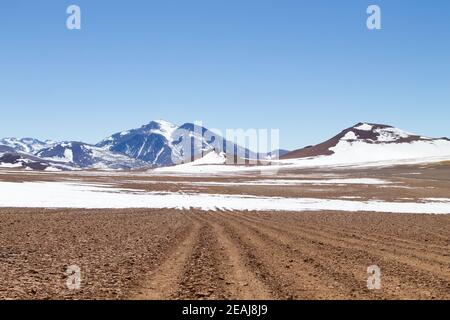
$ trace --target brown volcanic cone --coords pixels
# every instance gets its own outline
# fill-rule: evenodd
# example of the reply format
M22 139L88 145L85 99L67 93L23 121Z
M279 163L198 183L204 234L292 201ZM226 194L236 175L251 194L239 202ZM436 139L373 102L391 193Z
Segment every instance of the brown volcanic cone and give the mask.
M388 125L367 123L358 123L352 127L345 129L337 135L330 139L322 143L312 146L310 146L290 152L281 157L281 159L286 159L303 158L327 155L332 155L334 152L330 148L335 147L349 132L353 132L358 139L345 139L348 141L363 141L367 143L407 143L422 140L436 140L434 139L425 138L418 135L409 134L399 135L393 139L388 141L382 139L382 135L386 132L395 136L395 132L396 128ZM372 127L368 130L361 129L362 126ZM441 138L447 140L447 138Z

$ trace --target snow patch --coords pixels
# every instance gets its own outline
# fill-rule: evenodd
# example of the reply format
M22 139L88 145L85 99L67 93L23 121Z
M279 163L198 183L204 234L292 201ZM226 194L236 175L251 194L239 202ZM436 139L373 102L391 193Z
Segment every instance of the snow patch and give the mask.
M313 179L297 180L275 179L267 179L251 181L231 182L209 182L205 181L199 182L188 182L189 185L204 186L283 186L310 185L344 185L348 184L353 185L387 185L392 183L381 179L365 178L355 178L353 179ZM182 183L177 181L176 184Z
M345 136L340 139L346 141L351 140L357 140L358 138L356 134L352 131L348 131L350 132L347 132Z
M181 165L157 169L151 172L161 173L192 174L220 174L243 173L257 172L264 173L276 172L282 170L321 167L341 167L345 166L358 167L371 167L426 163L446 161L450 160L450 141L444 140L435 140L429 141L425 140L415 141L408 143L369 143L360 140L352 141L340 140L338 144L330 149L334 153L330 155L305 158L293 159L272 160L271 165L261 166L249 166L227 165L220 164L212 165Z
M403 202L365 201L356 201L336 199L298 198L266 197L233 195L171 193L156 193L103 187L56 182L28 182L22 183L0 182L0 207L63 208L96 208L100 209L117 208L145 208L198 209L206 211L216 211L217 209L232 210L279 211L316 211L333 210L331 211L406 213L450 214L450 203L444 202L429 202L423 203Z
M156 129L151 130L152 133L155 133L160 134L165 137L165 138L168 142L172 142L173 138L173 133L177 130L177 126L173 124L163 120L156 120L155 123L158 123L159 127L159 129L160 130Z
M188 165L195 166L200 165L204 165L221 164L225 164L226 162L226 156L224 152L218 153L217 153L213 151L208 153L204 156L190 163L185 164Z
M293 184L293 185L300 184L313 184L317 185L336 184L351 184L374 185L381 185L390 184L391 182L379 179L371 178L351 178L347 179L330 179L298 180L284 180L280 179L268 180L257 180L252 183L256 185L261 184L271 185L276 184L286 185Z
M420 200L426 201L441 202L445 202L450 203L450 198L424 198Z
M63 170L53 167L48 167L44 169L44 171L53 172L60 172Z
M3 168L18 168L22 167L22 164L20 163L13 163L15 164L9 163L0 163L0 167Z
M363 131L371 131L373 128L373 126L366 123L364 123L356 127L355 128L355 129Z
M217 170L217 166L220 166L225 171L227 166L230 171L236 170L236 166L229 166L225 165L226 161L226 156L224 152L216 153L215 151L211 151L203 157L191 162L186 163L170 167L157 168L152 170L152 171L160 173L176 173L178 172L183 173L187 173L208 172L210 168L214 168L213 171Z
M69 162L73 162L73 151L70 149L65 149L64 152L64 158Z
M414 134L395 128L378 128L380 129L375 129L374 132L378 134L378 136L377 141L382 142L394 142L400 139L401 138L408 138L408 137L413 135Z

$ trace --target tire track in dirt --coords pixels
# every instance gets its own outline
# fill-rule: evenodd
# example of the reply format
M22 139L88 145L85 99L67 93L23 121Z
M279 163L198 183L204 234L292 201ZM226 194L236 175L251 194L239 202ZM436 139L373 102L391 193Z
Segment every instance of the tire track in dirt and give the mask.
M360 297L371 294L373 299L374 292L369 293L365 285L365 268L372 264L379 264L384 271L383 276L386 285L383 289L383 297L397 298L400 290L409 297L416 297L429 298L435 296L448 296L449 282L443 279L429 274L425 274L421 271L405 265L394 259L387 259L383 256L373 256L371 252L361 249L336 246L332 243L322 242L322 236L314 237L305 237L299 230L293 233L285 228L277 228L272 225L267 226L250 221L239 213L239 218L230 215L236 222L244 225L255 233L283 246L285 250L290 250L293 246L301 249L303 255L319 270L333 276L341 285L352 288L352 296L356 294ZM345 266L345 271L341 266Z
M424 271L439 275L447 273L450 279L450 271L447 269L450 264L450 259L442 255L438 255L431 253L427 255L412 248L407 248L400 246L396 243L395 247L392 246L393 241L386 243L365 237L359 233L356 237L345 237L342 230L334 230L330 229L322 230L316 227L310 226L297 226L293 227L276 221L262 219L256 216L251 218L242 215L240 218L252 223L259 223L266 224L270 221L271 228L278 230L289 230L295 234L300 234L311 239L321 238L323 242L329 245L336 245L340 247L350 248L365 251L369 248L372 255L382 256L383 258L400 262L413 267L418 267ZM365 240L367 241L359 241L358 237Z
M409 251L414 255L419 255L421 258L428 259L431 253L434 259L441 262L441 258L448 252L448 247L446 248L442 246L434 245L424 245L423 242L416 242L392 236L384 236L371 233L361 233L361 230L351 229L344 230L335 227L325 226L321 227L320 229L314 226L308 225L311 230L334 233L343 238L357 240L364 243L377 243L381 245L385 245L387 247L391 247L392 243L395 242L396 248Z
M412 268L418 268L426 273L430 273L435 276L442 277L445 281L449 281L450 277L450 270L448 267L450 264L450 259L442 255L438 256L432 253L426 256L422 253L415 250L398 247L398 245L392 246L393 240L387 244L381 243L374 241L369 241L363 242L356 237L348 238L341 236L341 230L337 230L331 233L329 229L324 231L320 230L316 227L304 226L299 226L293 227L290 225L282 225L278 222L272 220L270 223L272 229L277 230L288 230L295 235L301 234L304 238L313 239L320 238L325 244L341 248L354 249L368 252L372 255L382 257L383 259L402 263ZM258 218L254 219L243 216L241 218L251 223L257 220L261 222ZM359 238L363 238L362 234L358 234ZM280 225L277 229L276 225Z
M306 251L318 269L325 268L330 268L327 273L331 274L343 285L352 287L353 292L358 295L367 294L367 289L362 286L366 276L364 272L365 268L372 264L377 264L382 265L384 271L389 270L401 270L403 266L398 267L398 261L392 261L385 262L383 258L372 256L369 251L355 249L351 247L347 247L337 246L330 242L324 241L320 235L316 238L310 236L306 236L297 230L290 232L285 228L279 229L272 226L255 225L254 227L258 230L267 228L270 235L271 241L282 241L288 249L291 245L302 246L303 255ZM388 283L391 289L399 287L403 283L397 278L389 278ZM385 287L383 294L389 296L389 298L395 298L395 290L387 291ZM278 236L280 230L287 235L283 236ZM343 264L347 267L344 269L340 268ZM403 278L407 278L408 274L403 274ZM416 287L408 291L417 291ZM354 282L357 278L360 281ZM383 276L387 280L386 275Z
M181 271L181 276L178 285L177 291L171 295L171 299L182 299L187 300L194 299L198 300L207 299L225 299L228 295L226 291L225 284L222 280L221 261L219 254L220 250L217 238L211 225L207 223L196 214L192 216L200 226L198 233L198 237L195 243L191 254L185 261L184 266Z
M204 213L189 213L189 220L192 220L193 226L183 240L171 250L164 262L150 274L143 287L139 289L139 293L131 297L135 299L153 300L158 299L244 299L251 300L271 298L270 292L256 277L243 262L238 249L231 241L221 226L214 222L213 217Z
M267 242L277 246L279 251L289 252L291 256L304 261L308 266L313 276L319 278L323 279L323 282L328 283L328 298L334 299L336 295L339 291L345 295L345 298L359 298L372 299L377 298L376 292L367 290L366 283L366 276L365 271L367 267L372 264L369 260L365 263L363 263L355 270L349 268L349 262L354 263L355 256L350 257L340 248L335 248L328 246L319 239L311 239L299 237L295 235L293 240L291 234L285 230L281 230L273 231L270 227L246 221L240 214L239 218L230 217L247 228L252 232L258 235ZM368 256L364 253L360 256L366 257Z
M137 290L138 292L132 295L130 299L141 300L158 300L169 299L175 294L180 282L180 276L182 273L188 259L192 252L195 245L198 240L200 226L198 222L190 218L188 218L192 224L184 236L167 254L166 258L154 271L147 275L147 279L145 279L142 287Z
M330 231L334 233L339 233L347 235L350 238L354 238L355 233L359 235L361 239L383 243L389 246L395 241L396 247L423 251L427 253L432 252L439 256L446 255L449 250L449 246L445 246L415 241L405 238L400 238L392 236L388 236L364 230L364 235L361 234L362 229L352 228L348 225L345 225L345 229L342 227L334 227L323 221L320 225L320 229L310 221L305 224L305 220L296 219L296 216L291 216L291 225L307 226L312 229L324 231ZM255 216L265 221L269 221L280 224L281 222L278 218L278 220L272 215L261 213ZM428 233L435 235L427 230ZM450 232L448 229L447 234ZM405 226L399 226L400 228Z
M405 248L421 250L428 252L432 251L438 255L442 255L448 252L448 245L439 245L427 242L426 244L420 241L408 239L409 238L401 238L391 235L382 234L381 232L368 229L354 228L348 223L340 226L334 226L326 221L321 221L320 226L320 230L315 221L310 221L302 219L296 215L289 213L288 215L291 225L304 226L318 230L324 231L328 231L345 234L350 238L354 238L355 233L362 237L365 236L368 238L363 238L372 241L380 241L389 245L391 245L394 240L397 247L400 242ZM267 212L261 212L254 215L257 219L280 224L283 220ZM398 226L397 230L401 227L405 226ZM446 232L449 233L450 229Z
M293 288L302 288L307 283L314 283L312 290L318 292L319 298L336 299L346 298L354 296L365 297L369 298L370 293L365 289L365 282L357 280L354 275L350 273L339 265L336 261L323 261L318 258L318 253L322 254L322 251L327 250L321 245L317 246L316 251L312 251L302 243L293 242L290 238L283 236L284 231L280 231L275 233L263 226L255 226L255 223L242 220L242 215L237 218L233 215L228 217L233 223L245 228L247 233L251 233L258 238L269 247L272 252L277 252L278 255L284 254L290 260L280 258L280 261L290 261L287 265L275 266L276 269L281 270L285 267L294 270L302 272L296 274L302 281L295 279ZM301 299L312 299L311 295L304 297L297 297ZM297 262L293 266L292 262Z
M329 277L319 277L316 270L302 259L296 259L292 253L279 245L267 240L261 233L257 233L252 229L245 225L231 218L228 214L217 214L220 218L226 231L238 245L240 249L244 251L247 263L262 282L271 289L272 295L278 299L321 299L328 298L341 299L350 294L336 287ZM331 290L334 294L329 294Z
M158 258L152 262L155 266L147 267L144 285L134 290L134 294L128 296L134 299L191 299L195 300L212 299L381 299L416 298L424 299L448 297L449 281L445 280L446 270L436 270L436 276L421 269L421 264L414 266L417 259L409 256L411 252L395 245L392 250L385 242L375 243L369 240L362 231L349 232L345 225L341 228L333 226L321 229L316 221L302 224L291 216L278 216L268 213L240 212L205 212L190 210L182 213L177 223L183 227L176 236L162 236L163 243L158 246ZM367 277L366 268L374 263L382 268L382 291L369 291L366 286ZM349 238L348 234L357 234ZM444 254L440 259L446 259Z
M204 221L211 225L217 238L221 256L222 274L221 280L226 284L227 292L227 299L248 300L267 300L271 299L270 291L255 275L243 261L242 252L239 247L235 245L230 237L226 232L224 228L215 218L215 213L208 213Z

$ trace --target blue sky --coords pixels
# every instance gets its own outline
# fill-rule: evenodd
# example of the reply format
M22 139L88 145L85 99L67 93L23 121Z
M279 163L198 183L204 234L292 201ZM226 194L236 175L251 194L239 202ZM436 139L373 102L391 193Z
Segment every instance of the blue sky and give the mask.
M3 0L0 11L0 138L5 136L48 138L59 140L80 140L93 143L112 133L141 125L157 118L180 124L201 119L207 128L280 128L281 147L292 149L320 142L343 129L360 121L384 123L429 136L449 136L450 104L450 0L343 1L327 0L140 0L119 1L89 0L43 0L39 1ZM66 30L66 8L71 4L80 5L82 12L82 31ZM382 11L382 30L370 31L366 28L366 9L369 4L378 4Z

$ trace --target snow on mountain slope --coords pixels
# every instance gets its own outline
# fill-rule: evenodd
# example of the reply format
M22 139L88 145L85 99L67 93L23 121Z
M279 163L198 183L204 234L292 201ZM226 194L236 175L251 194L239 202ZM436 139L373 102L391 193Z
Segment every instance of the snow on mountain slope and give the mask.
M211 151L203 157L189 163L184 164L187 165L193 166L202 165L208 165L221 164L225 164L227 160L226 155L224 152L216 153L218 152Z
M170 141L173 133L178 127L175 125L163 120L155 120L157 121L152 121L146 125L144 125L140 128L136 129L133 129L116 133L108 137L97 144L98 147L104 147L109 148L113 147L122 142L127 141L131 138L136 135L149 135L154 134L163 136L166 140Z
M47 148L54 144L54 141L48 140L44 142L37 139L31 138L24 138L20 139L12 138L4 138L0 140L0 145L8 146L19 152L24 152L33 154L45 148Z
M16 151L15 149L9 146L4 145L0 144L0 156L1 156L8 153L15 153Z
M258 155L234 143L226 141L223 137L201 126L189 123L178 126L163 120L157 120L149 123L139 128L119 132L108 137L94 146L80 142L61 142L57 143L52 141L42 142L36 139L27 138L23 139L8 138L4 139L5 145L10 146L17 151L28 153L47 160L60 162L76 168L121 168L160 167L183 163L187 163L199 158L213 150L218 152L227 151L230 159L237 158L257 158Z
M193 161L212 150L219 152L229 149L233 153L249 157L256 157L258 156L245 148L239 146L231 142L225 141L223 137L203 127L190 123L186 123L178 127L178 126L162 120L157 120L150 123L139 128L117 133L101 141L96 146L102 148L127 155L127 156L147 162L156 167L169 166Z
M70 170L73 168L71 166L61 162L45 160L31 154L23 152L19 152L12 148L4 145L0 145L0 168L11 168L31 170L51 170L55 171L66 170Z
M278 160L261 161L266 165L238 166L218 164L189 166L183 165L163 169L158 172L215 173L223 173L249 171L270 171L282 169L291 169L307 167L328 166L338 166L355 165L359 166L392 165L450 160L450 140L446 138L432 138L410 133L394 127L385 125L365 123L360 123L343 131L334 137L320 144L293 151L286 154Z
M346 129L336 136L318 145L304 148L289 153L282 157L281 163L292 163L308 165L312 164L323 165L369 163L384 161L395 161L431 158L435 157L440 158L450 158L450 140L446 138L430 138L407 132L391 126L377 124L363 123L359 123L351 128Z
M173 132L177 129L177 126L163 120L149 122L150 123L139 128L121 132L114 134L98 143L96 146L105 150L109 150L115 152L120 153L132 158L147 162L153 165L168 165L172 164L172 150L171 146Z
M202 171L203 172L207 172L209 166L214 167L217 165L224 166L227 161L227 155L223 152L218 153L214 151L211 151L204 156L191 162L186 163L170 167L165 167L154 169L154 171L161 173L167 172L168 173L174 173L178 172L185 173Z
M407 132L391 126L371 123L360 123L344 130L334 137L322 143L287 153L283 150L276 152L282 155L281 160L273 159L275 152L267 154L257 154L232 142L227 141L217 134L203 127L188 123L178 126L162 120L149 122L140 128L119 132L103 140L95 146L80 142L44 142L30 138L21 139L7 138L0 140L0 165L6 167L72 169L94 168L99 169L124 169L172 166L160 171L169 172L196 171L209 172L220 171L271 170L272 165L279 165L286 168L322 166L400 164L446 160L450 160L450 140L446 138L431 138ZM258 163L247 159L259 159Z
M100 169L130 169L134 168L145 167L147 164L138 160L129 157L121 154L112 152L102 148L80 142L62 142L54 144L52 147L38 151L37 155L43 159L62 162L72 165L79 168Z

